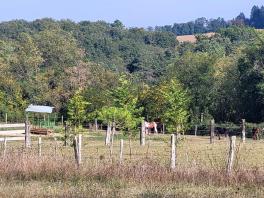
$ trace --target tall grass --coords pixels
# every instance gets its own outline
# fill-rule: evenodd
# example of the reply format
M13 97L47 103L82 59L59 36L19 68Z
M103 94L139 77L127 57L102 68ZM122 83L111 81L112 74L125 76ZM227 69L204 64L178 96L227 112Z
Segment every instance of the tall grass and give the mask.
M152 183L160 182L163 183L184 183L222 186L237 185L260 186L264 184L264 169L260 168L243 169L241 167L233 172L232 176L227 176L225 167L219 168L210 168L195 164L191 166L177 166L175 170L171 170L167 166L161 165L158 162L148 158L143 158L136 161L121 164L107 160L101 160L101 162L96 164L92 162L84 163L78 168L73 160L68 158L51 156L40 157L34 154L26 154L12 153L0 160L0 177L10 180L31 181L31 180L42 181L82 181L94 179L100 181L113 179L113 178L131 182Z
M39 157L37 152L33 148L29 150L22 149L22 147L9 145L6 156L0 156L0 197L226 197L250 197L253 195L256 197L263 197L264 193L264 167L251 165L245 159L245 157L250 158L249 154L243 151L249 151L257 157L262 154L251 152L257 146L250 142L246 145L237 145L236 160L234 170L231 175L227 175L226 170L225 156L226 150L226 142L220 142L214 145L210 145L195 139L192 144L185 142L179 145L177 153L178 161L176 169L172 170L169 167L168 160L160 160L160 156L166 159L170 156L163 153L169 153L168 143L156 138L151 142L149 147L139 147L133 142L133 155L131 160L129 156L129 152L127 147L125 159L121 165L115 155L119 154L117 149L111 159L107 151L108 147L100 147L102 143L89 141L84 143L83 152L83 162L80 167L77 166L73 157L73 149L69 147L59 147L57 153L54 152L53 143L44 143L47 145L43 150L43 156ZM261 150L262 144L258 142L257 149ZM262 162L259 157L260 162L255 159L256 163ZM98 148L102 149L106 149L98 152Z

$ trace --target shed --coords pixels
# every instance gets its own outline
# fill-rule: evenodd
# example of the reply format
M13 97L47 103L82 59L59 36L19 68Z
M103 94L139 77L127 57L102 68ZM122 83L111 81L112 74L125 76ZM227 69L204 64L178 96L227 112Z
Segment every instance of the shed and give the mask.
M27 112L42 113L52 113L54 107L47 106L33 105L31 103L25 111Z
M45 115L46 114L50 114L52 113L54 107L47 106L35 105L30 104L26 110L25 109L26 113L33 113L33 116L36 112L37 114L39 113L44 114L44 120L42 121L39 120L39 116L37 122L38 123L33 124L33 126L30 130L31 133L36 134L43 135L47 135L53 132L52 131L50 128L53 128L55 125L55 117L54 119L54 123L50 122L50 120L49 115L48 115L48 119L46 122ZM28 114L27 116L27 121L28 119ZM34 116L33 119L34 120ZM34 123L34 121L32 122Z

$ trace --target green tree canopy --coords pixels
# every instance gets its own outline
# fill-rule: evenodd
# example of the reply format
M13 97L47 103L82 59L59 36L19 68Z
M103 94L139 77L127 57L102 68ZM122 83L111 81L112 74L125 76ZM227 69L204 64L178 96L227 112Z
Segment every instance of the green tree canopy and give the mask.
M86 113L87 107L90 103L86 101L82 95L82 91L80 90L79 89L69 101L68 108L68 113L69 119L76 127L76 125L81 126L82 122L86 119Z

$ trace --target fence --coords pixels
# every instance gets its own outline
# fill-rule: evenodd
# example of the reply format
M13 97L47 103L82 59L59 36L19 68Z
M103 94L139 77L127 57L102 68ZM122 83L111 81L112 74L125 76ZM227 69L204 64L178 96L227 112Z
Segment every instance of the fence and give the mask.
M187 168L201 167L219 170L226 169L230 175L233 169L259 167L264 167L264 156L261 154L264 149L262 141L253 144L249 141L244 145L241 141L231 142L229 138L221 140L215 140L213 144L209 144L209 138L205 138L195 137L190 140L181 140L173 135L170 140L170 136L158 136L156 135L146 136L145 146L140 145L139 139L132 140L126 139L120 135L116 135L113 145L106 146L104 140L104 136L98 133L90 133L85 135L72 138L72 145L68 146L64 146L64 142L62 137L53 138L55 137L35 136L31 137L31 144L30 148L26 148L23 141L17 142L9 142L9 139L4 139L1 149L2 157L12 156L15 153L23 153L24 156L30 155L39 158L51 158L55 161L59 159L69 160L78 165L78 166L95 165L114 163L126 164L139 161L150 160L163 166L173 169L182 168Z
M244 140L244 138L236 140L236 136L222 138L222 140L214 139L214 134L215 124L212 119L210 130L210 137L200 137L198 136L187 139L173 135L171 137L166 135L146 135L143 127L141 128L140 135L134 139L128 139L120 134L116 134L114 139L113 132L108 126L107 133L87 133L83 135L73 136L69 136L65 127L65 134L57 137L37 136L29 136L30 126L28 123L24 124L1 124L0 128L6 129L23 128L26 134L19 137L6 137L0 138L2 144L1 151L4 158L20 152L24 155L30 155L39 158L49 157L55 160L60 159L70 160L79 167L94 164L105 164L117 162L121 164L146 160L150 160L163 166L173 169L183 167L185 168L202 167L221 170L226 169L227 173L231 174L233 169L259 167L264 168L264 158L262 154L264 147L261 141L250 142ZM14 142L14 140L25 140L22 142ZM195 127L196 135L199 127ZM107 136L108 141L104 142ZM242 127L243 132L246 127ZM67 145L67 139L69 140Z
M23 136L23 134L25 131L25 123L19 123L15 124L0 124L0 135L5 136Z
M261 130L260 134L258 134L260 139L264 139L264 123L258 123L260 124L252 123L248 123L244 120L246 119L242 119L240 124L228 123L214 123L214 135L217 135L219 131L224 129L227 130L227 134L232 136L232 135L244 137L243 141L245 141L245 138L252 138L253 136L253 128L258 128ZM202 123L200 124L194 125L188 130L187 130L186 134L190 135L201 136L210 136L211 134L211 123L206 124ZM220 135L224 135L224 133L220 131Z

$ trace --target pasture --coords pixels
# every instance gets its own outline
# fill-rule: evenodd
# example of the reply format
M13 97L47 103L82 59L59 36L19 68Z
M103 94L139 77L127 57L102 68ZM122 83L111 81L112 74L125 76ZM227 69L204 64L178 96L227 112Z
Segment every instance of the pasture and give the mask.
M210 144L209 137L203 136L182 136L176 145L176 169L170 170L170 135L159 135L153 134L146 137L146 146L140 146L138 136L130 140L119 133L115 137L111 153L111 146L105 146L104 141L105 132L86 132L82 134L82 162L79 169L75 163L73 146L63 146L62 135L56 133L56 138L42 136L41 155L39 155L38 136L32 136L32 148L24 149L24 142L7 142L6 148L1 147L0 172L0 197L7 197L225 197L263 197L264 193L263 185L264 181L264 140L254 141L248 138L244 145L237 136L234 166L232 174L228 176L226 172L227 159L229 146L229 138L223 138ZM124 140L123 159L120 163L120 139Z

